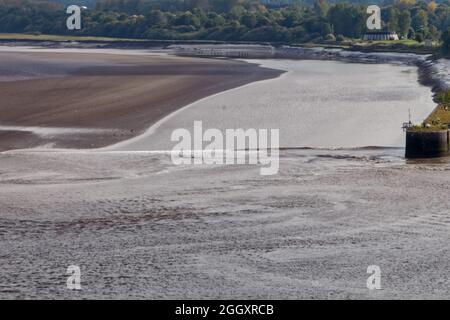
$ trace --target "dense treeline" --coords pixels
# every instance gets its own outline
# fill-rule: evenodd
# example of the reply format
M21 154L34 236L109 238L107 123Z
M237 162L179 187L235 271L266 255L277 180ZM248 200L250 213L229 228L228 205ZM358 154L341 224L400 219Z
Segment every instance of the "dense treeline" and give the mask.
M442 50L446 55L450 55L450 30L446 30L442 35Z
M193 39L235 41L264 41L293 43L339 41L349 38L359 38L364 31L367 17L366 6L359 4L339 3L329 4L324 0L316 0L310 5L299 5L296 0L288 1L289 5L280 6L278 2L251 0L100 0L90 8L83 11L82 31L68 31L65 26L66 15L63 5L51 2L24 0L0 0L0 32L37 32L55 34L71 34L152 39ZM450 0L442 2L417 2L413 0L397 0L382 7L382 17L384 29L397 32L403 38L415 39L419 41L426 39L450 39L448 31L450 27Z

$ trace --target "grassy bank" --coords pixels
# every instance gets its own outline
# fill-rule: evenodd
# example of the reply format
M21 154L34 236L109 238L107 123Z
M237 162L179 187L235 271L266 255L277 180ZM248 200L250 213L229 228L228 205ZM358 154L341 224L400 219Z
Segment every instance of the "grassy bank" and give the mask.
M0 33L0 40L8 40L15 41L13 40L22 41L53 41L57 42L70 41L96 41L101 42L124 41L135 41L137 42L145 40L136 39L116 38L103 37L87 36L77 36L57 35L53 35L41 34L37 35L31 34L4 33Z
M427 123L433 124L436 125L444 125L448 126L450 123L450 91L447 91L440 93L437 98L439 105L425 121Z
M448 129L450 125L450 91L446 91L438 94L437 100L439 104L427 118L426 118L421 126L414 126L408 130L416 132L423 131L432 131Z
M440 44L435 41L432 45L428 45L423 42L421 43L414 40L409 40L388 41L390 40L382 41L368 41L347 39L347 40L340 42L312 43L301 43L291 44L292 46L305 47L320 47L366 52L390 52L403 53L426 54L438 54L440 51Z
M433 54L438 52L439 47L436 43L434 46L428 46L424 43L420 43L414 40L384 41L373 41L351 40L347 40L342 42L316 43L273 43L273 45L288 45L306 47L317 47L338 48L346 50L369 52L398 52L405 53L428 54ZM144 42L153 41L150 39L139 39L117 38L107 37L85 36L54 35L42 34L37 35L31 34L7 33L0 33L0 41L46 41L63 42L67 41L90 42ZM210 41L180 40L180 42L186 42L219 43L224 43L220 41ZM171 40L167 41L161 40L157 42L178 42L175 40ZM257 44L269 44L266 42L251 42ZM241 42L247 44L250 42Z
M423 42L422 43L416 42L418 41L407 39L409 40L388 41L390 40L380 41L363 41L357 40L352 42L348 49L357 51L368 52L393 52L404 53L427 54L434 54L438 52L440 47L438 42L433 43L432 45L428 45Z

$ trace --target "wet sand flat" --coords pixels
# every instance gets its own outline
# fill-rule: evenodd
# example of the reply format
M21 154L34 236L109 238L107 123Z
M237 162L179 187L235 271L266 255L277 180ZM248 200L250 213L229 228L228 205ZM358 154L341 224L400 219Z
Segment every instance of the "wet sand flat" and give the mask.
M152 124L173 111L206 96L255 81L277 77L282 71L263 68L248 63L219 59L205 59L185 58L152 54L144 55L96 53L54 52L4 52L0 51L0 125L5 126L98 129L102 131L68 133L64 131L50 135L41 135L30 132L17 132L5 129L0 131L0 150L35 147L45 145L64 148L94 148L106 146L135 136L141 133Z
M335 151L299 150L281 152L280 173L276 176L260 176L258 166L195 166L173 167L168 155L143 153L79 152L12 152L0 154L0 265L0 299L34 298L43 299L407 299L425 299L448 298L450 294L448 271L450 266L449 233L450 228L449 205L448 163L405 163L400 152L388 150ZM82 291L66 289L66 267L72 264L80 265L82 273ZM367 290L367 268L370 264L380 266L382 274L382 290Z
M312 71L300 63L290 63L289 74L278 79L247 86L245 95L241 88L204 100L169 117L154 135L144 135L144 148L109 150L22 150L0 153L0 299L281 299L426 299L447 298L450 294L448 275L450 264L449 235L450 227L448 174L450 167L447 159L405 162L403 148L295 148L280 150L280 172L273 176L260 176L260 166L246 165L214 166L175 166L167 152L148 151L154 140L166 141L169 136L160 133L198 119L213 127L218 122L206 122L211 114L222 120L220 126L248 126L249 121L272 119L286 125L281 133L297 143L293 146L317 145L321 141L307 140L301 131L307 122L286 111L290 109L303 117L312 105L320 118L333 120L328 122L307 118L331 128L340 124L364 138L373 136L392 126L382 120L386 110L366 108L365 114L375 113L371 120L382 127L368 123L367 130L358 131L346 119L348 107L381 95L383 101L372 108L417 103L418 98L428 104L430 93L421 87L411 96L416 78L414 70L401 69L399 76L377 77L384 90L358 85L368 68L361 65L348 77L330 77L331 63L316 65ZM172 102L192 98L193 90L217 88L216 78L234 84L264 74L273 76L273 71L246 64L221 60L194 60L144 55L58 54L41 52L9 56L8 63L1 64L10 81L0 82L2 111L0 129L13 146L48 142L72 146L107 143L113 131L118 140L137 133L138 123L144 125L176 107ZM68 290L66 270L69 265L80 265L82 291ZM382 290L367 290L367 266L380 266ZM399 78L411 81L386 89L385 81ZM324 105L333 106L334 101L342 113L322 113ZM308 78L301 82L300 74L308 70ZM385 141L377 138L376 145L385 145ZM162 101L148 104L156 96ZM317 79L318 70L326 80ZM316 137L326 136L322 129Z

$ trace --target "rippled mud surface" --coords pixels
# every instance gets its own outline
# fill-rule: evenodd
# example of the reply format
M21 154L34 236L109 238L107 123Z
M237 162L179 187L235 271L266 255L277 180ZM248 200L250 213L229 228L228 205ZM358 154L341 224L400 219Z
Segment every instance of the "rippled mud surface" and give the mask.
M275 176L259 176L259 166L172 166L169 155L161 153L83 152L12 152L0 154L0 298L142 298L150 299L241 298L282 299L353 298L448 298L450 294L448 271L450 267L450 250L447 244L450 236L449 162L445 159L432 161L405 162L402 158L403 149L379 149L354 150L286 150L281 152L280 173ZM79 264L82 272L82 291L75 292L66 289L66 267ZM369 291L366 287L368 265L379 265L382 271L382 290Z
M450 159L407 161L403 158L404 135L400 128L412 108L413 121L424 118L434 107L429 89L418 84L416 68L406 66L345 64L336 62L261 60L263 66L290 71L277 79L258 82L197 101L163 119L142 135L106 149L87 151L68 151L45 148L0 153L0 298L77 299L81 298L122 299L376 299L449 298L450 238ZM168 151L147 150L172 150L171 132L178 128L190 129L197 120L202 120L205 128L280 128L280 172L273 176L260 176L260 166L174 166ZM80 265L82 291L71 291L66 288L66 270L69 265ZM382 290L371 291L366 288L367 268L372 265L380 266Z

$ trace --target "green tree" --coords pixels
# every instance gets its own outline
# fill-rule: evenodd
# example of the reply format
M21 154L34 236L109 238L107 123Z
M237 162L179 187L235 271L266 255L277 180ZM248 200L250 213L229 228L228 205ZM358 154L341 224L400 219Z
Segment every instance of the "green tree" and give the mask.
M328 9L328 5L326 0L315 0L314 3L314 10L316 14L320 17L325 17L327 13Z
M423 42L424 38L422 33L416 33L415 38L416 41L420 43Z
M146 17L146 19L147 25L152 26L159 26L166 25L168 21L166 16L162 11L158 10L152 10Z
M423 10L419 10L414 17L413 22L413 26L417 33L418 32L426 33L428 28L428 17L427 12Z
M449 55L450 55L450 29L449 29L444 32L443 32L441 37L442 43L442 50L444 54Z
M365 27L367 16L366 7L356 4L356 0L349 3L339 3L328 6L325 0L279 0L275 1L263 0L97 0L97 6L83 12L83 29L79 31L71 31L70 35L86 35L166 39L210 39L226 41L246 40L284 42L332 41L331 33L338 41L345 39L350 42L355 38L359 38ZM450 28L450 0L444 0L429 4L423 1L407 0L396 0L391 6L388 0L383 11L383 19L390 30L399 32L401 36L419 40L428 39L443 39L443 51L448 51L448 33L443 32ZM72 0L21 0L0 0L0 32L21 33L26 32L31 33L70 34L65 25L67 16L61 3L66 4ZM94 0L78 0L80 4L87 1L92 4Z
M328 14L328 19L332 26L334 30L335 34L341 34L348 37L356 38L360 37L365 26L366 18L366 13L360 7L356 7L345 3L339 3L330 7Z
M187 11L176 18L175 23L175 25L182 26L192 26L195 28L199 28L201 24L199 19L189 11Z
M246 9L242 6L240 5L236 5L230 9L230 16L234 19L238 20L246 13Z
M428 33L427 37L433 40L438 40L440 37L440 33L436 26L433 25L429 27Z
M406 37L408 36L408 33L411 26L411 16L409 11L408 10L404 10L399 14L398 21L398 30L401 36Z
M239 0L211 0L209 1L214 11L218 12L227 13L235 6L239 4Z
M409 28L407 38L410 39L415 39L415 31L411 26L410 29Z
M207 14L207 19L205 23L205 27L208 28L218 27L223 26L225 25L226 21L224 17L213 12L211 12Z
M241 24L246 26L247 28L251 28L250 29L255 27L257 23L256 15L253 13L247 13L243 15L240 20Z
M389 31L393 32L397 31L398 27L398 10L394 7L389 7L387 10L387 27Z
M203 10L207 10L211 8L211 4L210 4L209 0L186 0L186 5L188 8L188 9L192 10L196 8L202 9Z

